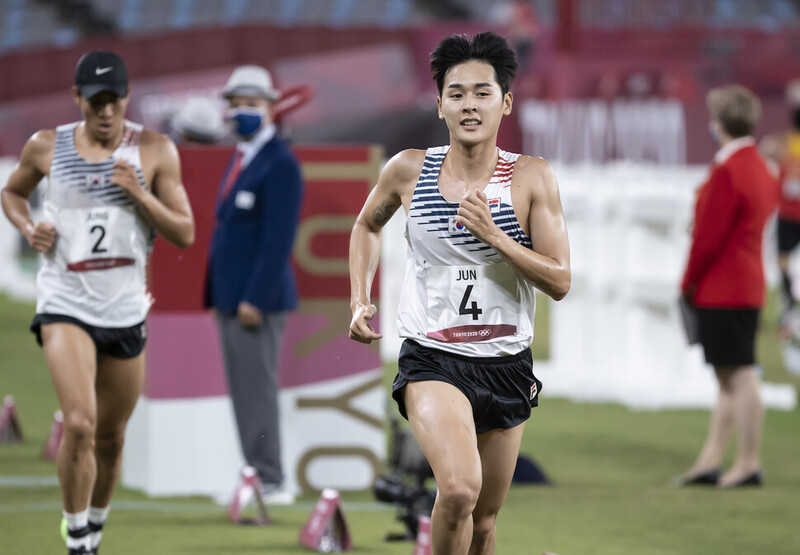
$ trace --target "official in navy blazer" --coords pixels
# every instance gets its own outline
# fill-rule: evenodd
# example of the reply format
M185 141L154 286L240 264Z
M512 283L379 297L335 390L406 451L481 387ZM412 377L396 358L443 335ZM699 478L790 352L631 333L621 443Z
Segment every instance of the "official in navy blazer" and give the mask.
M233 72L223 91L229 106L227 117L240 140L225 172L217 196L214 230L210 246L206 287L206 305L216 309L218 326L225 363L228 387L233 403L244 459L248 465L254 467L264 487L265 500L272 504L292 502L294 496L283 488L278 407L278 364L281 339L288 311L295 309L298 303L296 285L290 261L303 195L303 185L299 164L285 142L276 136L276 128L272 120L272 104L279 96L267 71L259 66L241 66Z

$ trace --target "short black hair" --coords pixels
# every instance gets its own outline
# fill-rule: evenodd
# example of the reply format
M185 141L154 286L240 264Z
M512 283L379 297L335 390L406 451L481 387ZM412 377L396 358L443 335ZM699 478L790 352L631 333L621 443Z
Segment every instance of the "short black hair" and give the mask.
M493 32L482 32L471 38L463 34L450 36L441 41L437 47L431 54L431 70L441 96L443 90L445 75L453 66L472 60L476 60L488 63L493 67L497 81L504 95L509 91L518 66L515 52L508 44L504 38Z

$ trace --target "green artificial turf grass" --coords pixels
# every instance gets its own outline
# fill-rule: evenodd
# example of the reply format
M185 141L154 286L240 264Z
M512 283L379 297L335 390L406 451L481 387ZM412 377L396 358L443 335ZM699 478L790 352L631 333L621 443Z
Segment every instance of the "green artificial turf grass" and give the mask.
M546 392L527 427L521 452L532 456L554 482L553 487L513 486L498 519L498 554L537 554L548 550L558 554L698 554L757 553L763 555L800 554L800 430L800 412L767 411L763 454L767 487L758 490L671 489L668 481L691 465L704 439L709 416L705 410L632 411L618 405L577 403L547 397ZM264 528L231 525L225 518L225 509L204 498L150 498L122 487L116 493L102 552L116 555L161 554L261 553L288 554L309 552L298 545L297 536L317 497L303 496L297 506L270 508L273 524ZM39 457L57 403L42 354L27 329L34 308L0 297L0 395L14 393L26 437L23 445L0 445L0 476L38 476L52 481L56 465ZM65 553L59 534L60 494L56 486L13 488L0 482L0 553ZM403 531L391 507L373 503L370 492L342 493L346 517L354 540L354 554L411 554L412 543L386 543L384 534ZM773 323L767 314L759 338L760 358L769 381L793 381L781 367ZM533 349L538 356L546 347L546 326L539 325L537 336L545 345ZM389 384L395 370L388 366L386 377ZM541 302L538 316L547 315Z
M31 475L54 474L54 466L40 457L41 448L48 435L54 412L58 409L58 403L41 348L36 343L34 336L28 329L35 312L33 303L12 301L6 296L0 294L0 396L13 395L25 440L24 444L0 445L0 475L17 474ZM0 499L5 496L0 489Z
M546 400L526 430L522 452L532 455L554 482L553 487L515 486L511 491L498 520L498 553L540 553L548 549L560 555L572 553L616 554L635 553L670 554L756 552L767 554L799 553L800 543L795 523L800 517L800 443L798 439L798 413L769 412L764 450L767 486L759 490L672 489L667 482L690 464L703 438L708 415L706 411L633 412L618 406L578 404L562 400ZM225 521L224 509L205 499L149 499L139 493L121 489L116 496L104 548L118 555L145 553L301 553L296 536L311 510L315 496L304 496L297 507L271 507L272 526L266 528L236 527ZM58 532L58 489L52 487L39 489L3 488L0 500L0 535L9 553L37 546L37 552L56 552L62 547ZM385 532L402 530L392 511L377 505L361 510L372 499L369 493L344 493L344 505L357 553L411 553L411 543L391 544L383 541Z

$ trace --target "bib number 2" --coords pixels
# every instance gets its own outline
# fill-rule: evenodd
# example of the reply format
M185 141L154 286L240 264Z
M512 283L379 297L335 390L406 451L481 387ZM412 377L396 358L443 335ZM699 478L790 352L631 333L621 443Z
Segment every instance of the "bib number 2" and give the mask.
M103 270L136 264L136 256L131 238L136 237L137 231L136 216L130 211L120 207L109 206L104 207L65 209L60 212L59 228L61 247L66 264L67 271L76 272L85 272Z
M93 238L97 235L97 239L91 251L93 253L105 253L109 250L106 247L102 245L103 240L105 237L106 232L104 227L100 225L95 225L91 227L90 232Z

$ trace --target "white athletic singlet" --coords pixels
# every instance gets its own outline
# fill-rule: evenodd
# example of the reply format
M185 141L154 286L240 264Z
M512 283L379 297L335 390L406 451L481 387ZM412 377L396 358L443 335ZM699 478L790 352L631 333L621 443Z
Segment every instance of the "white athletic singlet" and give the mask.
M42 265L37 275L37 313L68 315L93 326L117 328L132 326L144 320L151 304L151 299L146 289L146 265L154 236L153 231L138 213L133 203L121 188L111 183L112 165L118 158L133 166L141 186L145 187L138 144L142 126L125 120L122 142L109 159L96 163L86 161L76 151L74 137L76 123L59 126L49 177L45 181L43 193L43 212L45 221L55 224L57 235L54 248L43 256Z
M486 357L515 354L529 347L533 337L533 321L535 309L534 287L527 280L517 274L492 247L474 238L462 225L455 222L458 204L447 202L440 193L438 186L439 171L450 146L429 148L412 198L406 224L407 258L404 284L398 311L398 325L400 336L430 347L462 355ZM513 211L510 186L515 163L519 156L499 149L496 170L484 190L494 222L509 236L527 248L532 248L532 241L522 230Z

